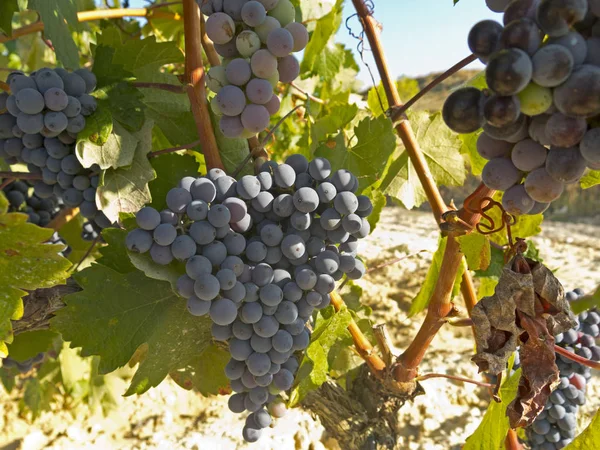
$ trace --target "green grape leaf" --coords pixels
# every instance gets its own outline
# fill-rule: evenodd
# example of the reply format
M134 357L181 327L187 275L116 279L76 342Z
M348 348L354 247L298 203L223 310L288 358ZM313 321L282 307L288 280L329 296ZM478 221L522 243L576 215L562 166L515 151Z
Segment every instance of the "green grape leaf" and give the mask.
M498 277L479 277L480 283L478 290L477 297L479 299L485 297L492 296L498 283Z
M383 115L389 107L385 90L381 81L376 87L372 87L368 92L367 97L367 104L369 109L373 115L378 116Z
M44 25L44 33L51 42L55 50L57 58L66 68L74 70L79 68L79 58L78 49L73 39L69 25L78 25L76 1L72 0L56 0L52 1L42 0L29 0L28 7L38 12Z
M5 0L0 3L0 32L8 36L12 36L12 24L13 14L19 11L17 0Z
M69 276L68 271L71 265L69 261L58 254L65 246L44 244L53 235L53 230L36 226L27 222L27 215L19 213L6 213L8 205L2 193L0 204L0 357L7 354L6 342L10 343L13 339L11 321L20 318L23 312L22 297L27 294L23 289L31 290L49 287L62 283Z
M151 72L153 71L158 72L160 68L166 64L180 64L184 63L184 56L182 52L178 47L176 42L156 42L155 36L150 36L143 39L130 39L120 46L116 47L113 59L113 64L122 65L125 70L134 72L138 71Z
M107 45L102 45L100 44L94 47L94 61L93 72L97 79L97 87L102 88L126 80L133 79L134 77L133 73L125 70L121 64L113 64L113 58L115 53L115 49ZM101 41L105 35L110 32L110 29L105 29L100 38Z
M585 430L572 441L564 450L594 450L598 448L598 442L600 442L600 410L598 410L590 423Z
M408 111L407 114L412 125L414 133L437 185L460 186L464 183L466 176L464 160L460 152L462 144L458 136L448 129L439 113L415 112ZM385 177L380 187L384 193L401 202L408 210L420 205L428 199L421 185L414 167L404 150L396 160L392 161Z
M352 318L350 311L345 307L338 312L334 312L333 307L329 307L322 311L315 325L315 330L311 337L311 341L302 360L294 383L295 385L291 393L289 404L292 406L297 405L306 396L308 392L316 389L326 381L329 371L328 355L335 343L348 335L347 327Z
M327 71L327 64L326 60L333 55L325 55L331 52L327 47L329 41L340 26L342 19L342 14L343 0L337 0L328 13L317 20L309 41L305 49L301 67L302 78L306 78L311 75L324 75L318 71L325 69ZM340 60L340 65L343 60L343 56Z
M87 168L97 163L103 171L110 168L114 169L132 165L139 139L117 122L113 122L111 113L103 104L99 102L97 113L91 116L92 120L86 122L86 126L79 135L76 146L77 156L82 165Z
M600 184L600 170L590 170L580 181L580 185L582 189L588 189L592 187L596 186Z
M489 239L485 236L476 232L473 232L468 234L458 237L461 251L466 257L468 268L471 270L485 270L489 267L491 260L491 247Z
M471 169L472 175L481 175L483 168L488 161L477 153L476 143L478 138L481 132L476 132L474 133L466 134L462 134L458 136L462 143L460 150L461 154L462 154L466 157Z
M367 194L370 198L373 205L373 210L368 217L368 221L370 225L371 233L374 231L381 217L382 212L387 203L387 198L379 189L374 189ZM365 192L362 193L365 194Z
M385 117L373 118L367 117L359 122L354 131L356 138L356 143L350 147L345 144L343 134L339 134L334 143L330 142L319 147L315 155L327 158L331 163L333 171L343 168L351 171L359 179L359 191L379 180L382 175L387 162L394 151L396 146L396 137L393 131L391 121Z
M504 448L504 442L509 429L509 421L506 412L508 406L516 396L518 388L521 372L520 368L505 381L500 390L499 395L501 402L491 401L489 406L480 424L473 434L467 440L462 450L487 450Z
M151 159L150 162L156 173L156 179L149 183L150 190L152 197L152 206L159 211L166 208L166 196L169 190L177 186L178 182L185 176L199 177L199 165L193 156L189 155L182 155L175 153L169 153Z
M573 313L578 314L584 311L587 311L591 309L600 307L600 286L593 294L582 297L573 302L570 302L571 309Z
M187 312L185 301L173 293L168 283L147 278L142 272L137 271L121 274L101 265L94 265L73 276L83 290L64 298L66 305L51 321L51 328L60 332L65 340L71 342L71 347L82 347L82 356L100 355L99 373L106 374L128 363L140 345L147 345L148 349L133 378L126 394L140 394L157 385L171 372L185 367L197 359L211 342L210 319L194 317ZM204 380L198 380L198 385L201 390ZM201 360L205 364L213 364L214 361Z
M108 245L100 248L99 253L103 256L96 262L120 273L124 274L132 272L136 270L135 266L130 262L125 244L125 240L127 231L116 228L108 228L102 231L102 236Z
M229 174L233 173L240 165L248 155L249 151L249 145L247 140L238 138L234 139L228 138L223 135L218 125L220 119L211 112L210 114L220 155L226 172ZM251 159L239 173L238 178L245 175L253 174L253 165Z
M98 99L99 106L101 104L110 111L113 119L130 131L139 131L143 125L144 121L144 112L145 106L141 100L143 97L142 93L130 83L126 82L121 82L105 87L94 92L94 94Z
M9 354L12 359L21 362L34 357L38 354L45 352L51 349L55 340L59 336L56 332L48 330L34 330L20 333L16 335L12 343L8 345Z
M434 254L432 262L430 266L424 282L422 283L421 288L411 305L408 315L410 317L421 312L427 307L438 280L442 263L443 257L445 251L448 238L446 237L441 237L439 241L438 248ZM460 288L461 279L466 265L463 260L456 276L456 277L453 289L453 296L457 293Z
M135 212L151 201L150 191L147 183L155 178L155 172L148 160L147 155L151 149L152 136L151 131L153 125L151 121L147 121L141 130L132 135L139 140L131 166L114 169L110 169L105 172L97 191L97 204L111 221L116 221L120 212Z
M228 387L229 381L225 375L224 369L231 356L225 347L214 344L210 344L202 351L200 355L194 357L188 365L184 368L170 373L171 378L179 385L183 388L188 390L195 386L203 396L213 395L229 393L232 390Z
M321 142L325 141L328 135L335 134L344 129L356 116L358 112L358 107L354 104L346 104L342 105L335 105L328 110L326 115L323 116L316 120L311 129L312 149L316 148Z
M146 108L145 111L146 115L155 122L156 126L160 128L166 138L172 147L189 144L198 140L198 135L196 125L191 112L191 107L188 97L185 93L175 93L163 90L150 88L142 89L142 102ZM137 70L135 73L137 77L145 82L164 83L180 86L180 82L174 75L155 72Z
M24 384L23 398L22 400L25 407L31 412L33 421L41 414L41 412L49 406L45 401L45 397L42 386L42 382L34 377L29 377Z
M336 78L346 58L346 49L342 44L327 45L317 56L312 67L312 72L319 75L325 79L329 79Z

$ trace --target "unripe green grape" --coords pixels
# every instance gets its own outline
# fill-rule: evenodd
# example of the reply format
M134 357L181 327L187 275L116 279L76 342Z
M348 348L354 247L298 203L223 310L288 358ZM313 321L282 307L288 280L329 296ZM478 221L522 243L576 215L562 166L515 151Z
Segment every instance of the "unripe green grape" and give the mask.
M282 27L284 27L295 20L295 9L292 3L288 0L279 0L278 4L273 9L268 12L268 15L277 19Z
M527 87L517 94L520 101L520 108L522 113L531 116L533 116L541 114L548 110L553 104L552 90L546 87L539 86L535 83L531 82Z
M268 79L272 77L277 70L277 58L270 52L266 49L261 49L254 53L251 58L251 69L255 76L262 78Z
M254 28L255 33L258 35L262 43L266 44L269 33L273 30L281 27L280 22L275 18L268 15L262 24Z
M276 70L273 74L273 75L267 78L267 81L272 85L274 89L276 88L279 81L280 75L278 70Z
M248 58L252 56L255 52L259 50L261 46L261 42L259 36L255 32L248 30L244 30L237 36L236 41L236 47L239 53L244 57Z
M212 92L218 93L221 88L229 84L226 77L226 72L224 66L214 66L207 72L207 86Z
M215 95L210 101L210 106L213 113L218 116L222 116L223 114L219 106Z

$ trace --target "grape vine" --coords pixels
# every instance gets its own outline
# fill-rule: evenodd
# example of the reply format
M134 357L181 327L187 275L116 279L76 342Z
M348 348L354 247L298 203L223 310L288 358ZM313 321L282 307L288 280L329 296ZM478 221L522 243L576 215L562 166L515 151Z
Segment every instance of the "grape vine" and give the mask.
M472 54L401 99L384 54L374 1L352 0L356 15L343 10L343 1L243 0L182 0L138 8L101 6L80 12L78 2L10 1L0 7L0 48L6 79L0 83L0 328L0 382L28 390L21 398L34 417L51 403L35 404L34 398L52 399L50 378L38 384L38 374L67 370L63 357L90 361L90 387L123 366L131 369L125 396L143 394L168 378L203 395L227 395L229 410L246 416L238 435L250 444L269 434L288 409L301 404L312 411L342 448L394 448L400 440L397 410L423 392L422 381L438 377L478 385L493 402L464 448L559 449L590 438L577 424L591 370L600 367L598 293L567 292L541 260L545 248L536 249L528 238L539 233L551 203L578 185L585 189L600 184L600 153L600 8L596 0L485 0L489 9L503 18L478 22L464 35ZM369 263L360 249L391 201L412 209L428 201L440 232L439 245L409 315L426 312L419 330L396 351L383 327L373 327L360 300ZM478 348L472 360L491 382L451 373L420 373L420 366L438 332L449 324L471 327ZM381 82L360 96L356 78L360 66L349 49L334 40L342 19L362 50L368 41ZM426 95L477 58L486 70L447 95L439 113L417 110ZM469 195L463 190L440 191L440 186L472 186L473 174L483 181Z

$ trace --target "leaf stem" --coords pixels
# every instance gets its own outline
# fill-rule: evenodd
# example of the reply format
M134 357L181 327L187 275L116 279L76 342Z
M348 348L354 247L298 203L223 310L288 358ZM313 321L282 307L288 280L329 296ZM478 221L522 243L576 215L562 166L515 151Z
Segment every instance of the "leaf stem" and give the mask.
M148 153L148 158L158 157L159 156L163 154L166 154L175 152L192 148L202 144L202 140L198 140L191 143L186 144L176 147L168 148Z
M204 24L205 23L203 14L202 16L201 14L202 34L201 36L202 46L206 54L211 67L218 66L222 63L219 55L216 51L213 43L206 34Z
M298 91L305 96L301 99L306 101L307 99L316 103L324 105L326 102L322 99L318 98L304 90L298 86L293 82L289 82L290 86Z
M438 76L422 89L408 101L405 104L394 109L391 115L391 119L395 122L403 117L408 109L412 106L426 94L442 82L478 58L474 55L469 55L443 73Z
M76 272L77 270L85 260L92 252L95 247L101 238L101 234L99 232L98 234L86 252L83 256L79 261L75 268L74 267L73 272Z
M495 385L488 383L477 381L469 378L439 373L430 373L428 374L422 375L415 378L415 380L420 381L435 378L444 378L462 382L474 384L478 386L490 388L494 388Z
M193 0L183 0L185 44L185 80L188 84L188 95L191 105L199 136L202 141L202 149L208 169L215 168L224 169L217 144L207 103L205 83L205 72L202 60L201 23L199 5Z
M187 91L186 87L181 85L176 85L165 83L140 82L139 82L132 82L131 85L138 88L149 88L158 89L180 94L185 94Z
M600 370L600 362L596 361L589 360L576 354L565 349L555 344L554 346L555 352L571 360L587 367L594 368L592 369Z
M0 171L0 178L22 179L37 180L43 179L41 174L37 174L26 172Z

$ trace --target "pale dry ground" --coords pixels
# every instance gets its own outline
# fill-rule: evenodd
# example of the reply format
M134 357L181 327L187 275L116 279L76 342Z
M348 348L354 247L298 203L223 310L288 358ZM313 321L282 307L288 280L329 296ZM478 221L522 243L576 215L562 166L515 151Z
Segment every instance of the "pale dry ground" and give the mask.
M4 392L0 391L0 450L17 449L33 450L168 449L228 450L233 449L338 449L338 445L326 436L321 425L307 412L297 409L277 421L276 428L268 430L258 443L250 446L241 443L242 418L227 411L226 398L204 398L183 390L169 380L141 397L123 399L117 412L107 418L91 417L80 412L77 418L62 410L44 414L36 423L31 424L16 415L16 406ZM405 211L399 208L385 208L379 228L361 245L360 253L371 261L371 265L421 251L425 252L373 273L359 283L365 288L363 302L374 308L373 319L375 323L387 322L395 345L401 349L407 346L423 318L408 319L406 313L422 279L436 247L438 233L430 214ZM424 381L425 395L406 405L399 412L403 433L400 449L442 450L457 449L479 424L489 400L486 391L473 385L465 385L438 378ZM600 261L599 226L547 223L542 235L535 240L547 265L551 268L560 268L557 274L567 289L580 287L588 291L600 283L600 276L596 270ZM441 372L477 378L476 367L469 361L473 351L473 342L469 328L444 327L437 336L421 367L422 373ZM589 385L588 403L580 417L583 428L600 405L600 377L595 377Z

